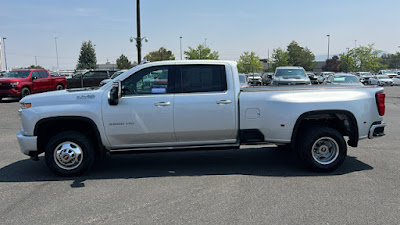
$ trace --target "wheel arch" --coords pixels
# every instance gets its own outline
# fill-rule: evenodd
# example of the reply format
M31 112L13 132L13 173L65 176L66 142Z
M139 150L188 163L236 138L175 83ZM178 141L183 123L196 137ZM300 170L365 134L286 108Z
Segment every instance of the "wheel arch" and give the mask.
M82 133L88 136L93 142L94 146L97 146L96 150L103 151L105 149L102 143L100 133L98 127L92 119L86 117L76 116L62 116L58 117L51 117L42 119L37 122L34 129L34 136L38 136L38 141L37 146L40 153L44 152L45 144L55 135L60 132L67 131L77 131Z
M291 141L292 146L296 146L296 142L299 132L307 125L320 125L337 129L340 131L343 136L349 136L348 145L356 148L358 145L359 135L358 124L356 119L353 113L349 111L345 110L317 110L313 111L306 112L299 116L294 126Z

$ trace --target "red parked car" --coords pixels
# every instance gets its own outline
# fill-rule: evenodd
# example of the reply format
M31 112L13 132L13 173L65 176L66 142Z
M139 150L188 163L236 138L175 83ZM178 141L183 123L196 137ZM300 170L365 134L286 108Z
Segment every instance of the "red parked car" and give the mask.
M55 90L60 90L65 88L66 84L66 78L62 76L58 76L54 77L50 76L47 70L43 69L23 69L19 70L14 70L8 73L4 78L0 78L0 100L5 97L17 97L22 98L30 94L43 92Z

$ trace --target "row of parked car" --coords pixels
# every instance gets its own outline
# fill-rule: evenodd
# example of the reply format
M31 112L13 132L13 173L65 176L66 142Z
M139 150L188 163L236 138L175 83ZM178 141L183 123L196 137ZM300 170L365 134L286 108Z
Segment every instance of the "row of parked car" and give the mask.
M394 85L400 85L400 71L396 72L388 70L380 70L377 75L369 72L344 73L322 72L318 75L311 72L307 72L301 67L286 66L288 67L277 67L275 73L253 74L243 75L247 81L248 84L253 86L266 85L300 85L323 84L357 85L378 85L382 86L387 85L393 86Z
M97 70L81 72L72 75L59 73L50 72L44 69L18 69L5 73L6 72L0 74L0 101L4 98L22 98L31 94L68 88L97 87L102 86L112 79L123 73L125 70L120 71L104 70Z

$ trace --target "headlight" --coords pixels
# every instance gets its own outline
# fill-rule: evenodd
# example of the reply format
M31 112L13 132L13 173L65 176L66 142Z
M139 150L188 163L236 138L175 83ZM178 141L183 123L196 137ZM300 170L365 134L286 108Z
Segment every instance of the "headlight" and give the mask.
M26 109L31 108L31 103L24 103L20 102L20 108L22 109Z
M18 82L14 82L9 84L12 86L13 86L13 87L18 85L20 83Z

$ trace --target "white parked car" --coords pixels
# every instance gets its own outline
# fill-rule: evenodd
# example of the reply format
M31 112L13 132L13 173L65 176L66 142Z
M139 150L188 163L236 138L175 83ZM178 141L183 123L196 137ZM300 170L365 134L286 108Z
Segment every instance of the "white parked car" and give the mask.
M356 72L355 75L359 77L360 82L365 83L363 84L368 84L370 78L373 76L372 73L368 72Z
M104 85L120 75L125 72L129 70L122 70L115 72L109 79L105 79L101 81L99 85L100 87Z
M369 84L373 85L377 85L381 86L388 85L393 86L393 81L389 76L385 75L374 75L373 77L369 79Z
M396 76L392 78L393 82L393 85L399 86L400 84L400 75Z
M303 67L287 66L285 67L277 67L274 74L271 84L276 86L279 85L311 85L311 82Z
M389 70L381 70L377 73L380 75L385 75L389 77L390 78L391 78L398 75L398 74L393 71Z
M364 86L360 81L358 77L354 75L350 74L342 73L337 73L334 75L332 75L327 78L325 82L325 84L339 85L358 86Z
M247 82L246 75L244 74L239 74L239 83L241 88L245 88L249 86Z
M247 79L249 84L254 85L263 85L262 79L260 75L258 74L249 74L251 75L247 75Z
M328 77L335 74L333 73L335 72L322 72L318 75L317 79L319 84L325 83L324 82L326 79Z

